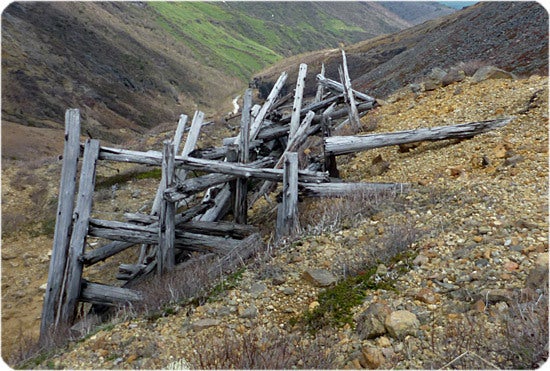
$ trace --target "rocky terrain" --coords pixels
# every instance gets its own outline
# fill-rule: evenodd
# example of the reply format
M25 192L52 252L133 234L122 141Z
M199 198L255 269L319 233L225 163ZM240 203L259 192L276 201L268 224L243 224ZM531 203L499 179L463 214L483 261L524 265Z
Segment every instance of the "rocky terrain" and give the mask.
M25 368L129 369L146 368L371 368L537 368L548 356L548 88L548 78L535 75L521 79L498 78L475 82L472 77L433 90L402 88L361 120L365 126L383 132L428 127L514 116L514 120L503 128L467 140L425 143L405 148L389 147L338 158L339 170L346 181L410 182L410 192L375 197L365 194L342 200L307 201L301 205L302 234L275 246L267 233L265 251L206 295L190 303L174 301L144 315L134 316L131 310L119 314L116 321L46 356L24 363ZM28 258L22 262L12 241L3 247L3 292L21 284L13 268L45 258L49 245L44 239L28 239ZM105 210L116 208L136 209L152 195L143 190L137 198L137 182L129 182L103 198ZM273 206L264 201L254 209L251 222L268 227L274 219ZM23 295L2 312L14 314L22 305L33 306ZM33 280L23 290L38 290ZM11 187L3 175L3 187Z

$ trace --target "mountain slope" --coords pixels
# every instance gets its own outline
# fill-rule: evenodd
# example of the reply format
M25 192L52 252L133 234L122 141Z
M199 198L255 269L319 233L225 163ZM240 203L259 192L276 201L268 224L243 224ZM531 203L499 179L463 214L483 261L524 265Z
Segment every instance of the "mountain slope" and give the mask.
M409 26L407 22L377 3L351 2L337 3L227 2L20 2L10 4L2 14L2 119L12 123L41 128L61 128L65 108L76 107L81 109L84 129L93 137L118 142L164 122L175 121L181 112L192 113L196 106L211 113L229 108L229 97L244 85L253 73L287 56L306 51L352 43L382 34L394 32Z
M353 45L346 48L350 76L353 81L354 87L380 98L385 96L409 83L423 79L435 67L447 69L461 62L473 62L483 64L491 64L519 75L527 75L533 73L547 74L548 58L548 12L537 2L483 2L444 17L435 19L394 34L382 36ZM302 61L309 64L311 70L320 71L321 63L325 63L328 77L338 80L338 67L341 62L340 50L325 50L294 57L294 61ZM266 82L274 81L281 72L287 68L289 62L276 64L256 76ZM311 95L315 90L315 77L312 73L306 81L306 91ZM289 82L295 81L296 68L290 72Z

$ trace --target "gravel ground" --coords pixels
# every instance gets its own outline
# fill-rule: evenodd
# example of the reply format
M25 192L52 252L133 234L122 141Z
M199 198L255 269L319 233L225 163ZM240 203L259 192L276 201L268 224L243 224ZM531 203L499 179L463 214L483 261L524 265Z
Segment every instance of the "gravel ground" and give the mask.
M342 178L351 181L405 182L412 185L411 191L391 198L371 199L369 208L348 204L343 207L336 201L304 202L300 212L318 217L301 237L273 249L273 257L264 254L243 272L235 285L199 305L185 306L172 305L163 315L121 319L119 323L107 326L42 362L39 368L108 369L201 367L236 368L259 367L258 357L273 362L267 367L354 368L511 368L519 365L511 339L521 346L521 334L530 330L528 321L515 321L512 326L516 337L506 336L506 326L515 308L531 308L547 300L543 286L532 285L527 277L539 266L548 267L548 116L547 78L534 76L520 80L488 80L475 84L470 79L431 91L414 94L405 88L363 119L364 124L377 125L376 133L462 123L512 116L516 118L506 127L467 140L424 143L408 152L398 152L394 146L338 158ZM415 252L409 259L387 260L377 270L377 276L395 278L395 290L368 289L362 304L354 308L354 325L360 328L361 314L374 303L386 304L391 313L408 311L418 319L411 333L401 336L387 332L367 339L351 325L327 328L314 337L300 324L291 323L291 319L319 305L320 287L303 276L307 269L323 270L341 279L359 262L379 263L385 249L396 252L405 249ZM356 212L369 218L342 220L339 226L321 217L336 210ZM380 175L371 175L372 160L380 154L390 167ZM218 363L208 360L211 353L218 353ZM267 210L269 205L259 205L257 210Z

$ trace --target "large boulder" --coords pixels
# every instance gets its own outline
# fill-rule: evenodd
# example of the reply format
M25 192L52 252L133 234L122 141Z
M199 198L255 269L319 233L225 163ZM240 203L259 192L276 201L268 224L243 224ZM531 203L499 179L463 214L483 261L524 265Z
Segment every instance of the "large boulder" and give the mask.
M484 66L478 69L472 77L472 81L476 83L489 79L516 79L515 75L511 73L493 66Z

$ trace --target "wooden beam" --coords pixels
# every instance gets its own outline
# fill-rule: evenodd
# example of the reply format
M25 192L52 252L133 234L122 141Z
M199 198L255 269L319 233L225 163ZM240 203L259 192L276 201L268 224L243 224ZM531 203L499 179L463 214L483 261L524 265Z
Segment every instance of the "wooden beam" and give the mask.
M79 257L84 253L92 205L96 176L96 165L99 152L99 141L87 139L85 146L79 184L79 188L76 207L74 213L73 229L70 244L69 254L67 266L66 293L61 312L61 323L72 324L75 318L80 293L83 264L79 261Z
M82 289L80 299L81 301L88 302L95 304L108 305L113 306L142 300L142 296L140 292L129 289L84 281L82 284Z
M347 65L347 60L345 50L341 49L343 64L342 62L343 71L343 77L342 82L345 88L344 92L347 96L347 101L349 105L349 119L351 123L352 127L355 131L359 131L361 127L358 111L356 106L352 87Z
M162 274L172 270L175 264L174 240L175 238L175 213L176 207L175 203L162 198L159 220L158 239L159 239L157 253L157 270L158 274ZM174 180L174 146L168 141L164 142L162 174L165 181L165 189L173 186Z
M330 79L318 74L316 77L319 82L325 87L331 90L341 93L345 90L342 84L336 81ZM354 94L355 98L362 100L366 102L374 102L375 98L363 93L359 92L355 90L352 90L353 94Z
M229 174L247 178L257 178L269 180L282 181L283 173L280 169L257 169L247 166L219 161L200 159L188 157L175 156L175 166L191 170L198 170L206 172ZM162 156L159 152L153 151L143 152L120 149L101 147L100 152L100 159L115 161L138 163L161 166ZM301 181L314 182L321 182L328 181L326 174L322 173L299 170L299 176Z
M296 86L294 97L294 102L291 117L289 133L289 137L293 137L298 129L300 122L300 114L302 106L303 93L305 85L305 80L307 72L307 64L301 63L299 69Z
M80 152L80 114L78 109L68 109L65 115L65 141L59 190L56 223L54 233L52 253L50 261L47 284L42 313L40 331L40 343L45 342L49 336L51 331L57 329L56 309L60 304L62 288L72 225L72 215L74 204L78 160Z
M288 76L286 72L283 72L278 79L268 97L253 121L250 128L250 140L254 140L258 134L262 123L267 113L273 104L284 84Z
M336 155L342 155L387 146L403 144L422 141L434 141L448 139L466 139L482 133L502 127L511 122L513 118L501 119L467 123L449 126L443 126L395 132L376 134L352 136L335 136L324 139L325 150L330 153Z
M298 179L297 175L298 169L298 158L297 153L293 152L285 153L284 168L284 177L282 195L283 193L282 202L279 206L277 219L276 234L276 239L279 239L285 236L291 235L295 233L299 227L298 214Z
M318 83L318 85L317 90L315 98L315 102L319 102L322 100L323 94L323 88L322 84ZM320 75L324 77L325 75L325 67L324 63L322 63Z

